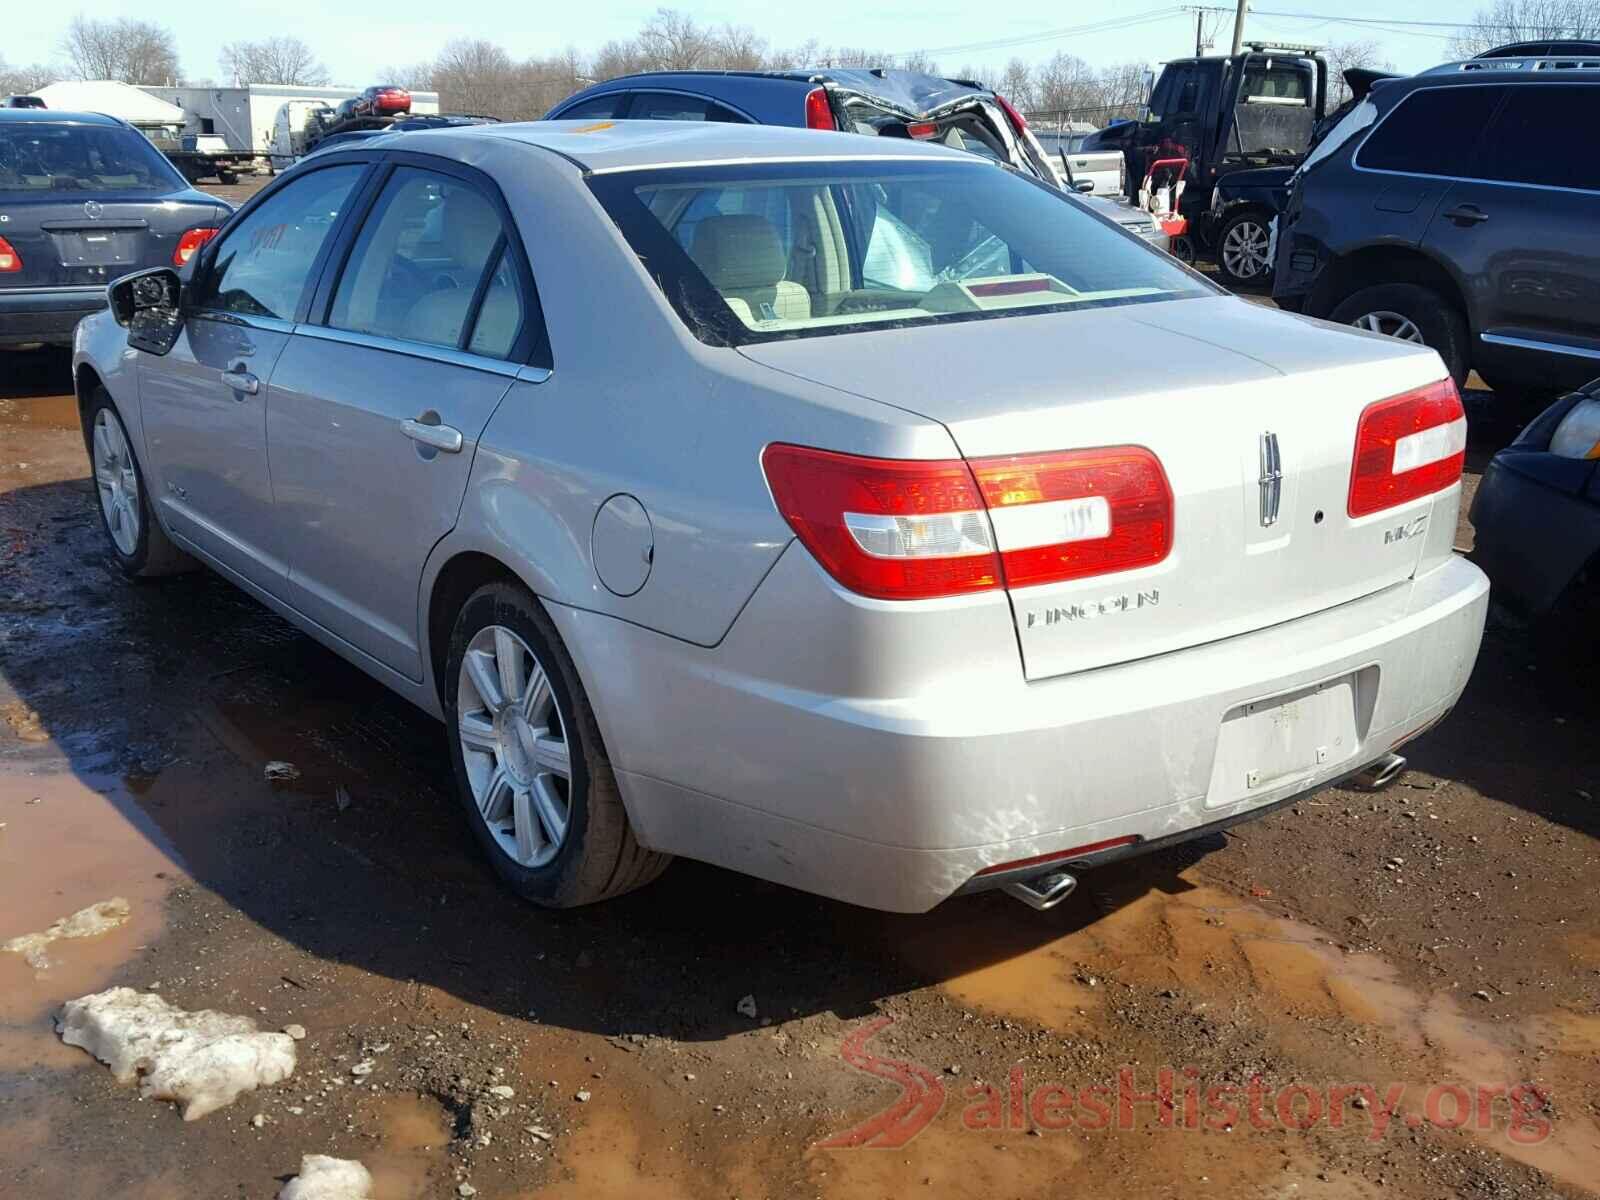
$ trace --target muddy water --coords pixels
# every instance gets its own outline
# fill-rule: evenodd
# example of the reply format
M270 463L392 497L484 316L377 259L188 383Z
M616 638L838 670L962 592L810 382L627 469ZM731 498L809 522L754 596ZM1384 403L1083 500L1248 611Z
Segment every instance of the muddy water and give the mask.
M443 1182L448 1170L447 1150L450 1138L450 1128L444 1112L436 1103L418 1096L398 1095L385 1098L378 1116L379 1144L363 1160L374 1180L374 1200L419 1200L445 1192Z

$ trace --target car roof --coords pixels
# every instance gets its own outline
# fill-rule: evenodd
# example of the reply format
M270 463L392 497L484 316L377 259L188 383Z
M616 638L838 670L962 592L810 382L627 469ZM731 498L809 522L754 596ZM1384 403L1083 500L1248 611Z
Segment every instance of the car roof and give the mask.
M126 127L124 122L107 114L35 108L2 108L0 112L0 121L15 121L96 125L114 127Z
M709 122L639 120L547 120L384 133L380 145L385 149L440 147L442 138L489 138L544 148L565 158L587 171L595 173L685 165L767 161L932 158L991 166L990 161L969 153L899 138L883 138L778 126ZM376 148L374 141L366 141L362 148Z

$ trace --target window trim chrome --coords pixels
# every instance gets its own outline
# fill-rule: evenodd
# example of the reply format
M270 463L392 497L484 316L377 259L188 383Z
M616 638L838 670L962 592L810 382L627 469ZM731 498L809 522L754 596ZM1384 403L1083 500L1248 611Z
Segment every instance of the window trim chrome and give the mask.
M1558 353L1587 359L1600 360L1600 348L1590 348L1489 332L1481 332L1478 337L1482 342L1492 345L1549 353Z
M452 347L356 332L307 322L294 327L295 334L322 341L401 355L476 370L509 378L518 378L525 365L503 359L468 353Z

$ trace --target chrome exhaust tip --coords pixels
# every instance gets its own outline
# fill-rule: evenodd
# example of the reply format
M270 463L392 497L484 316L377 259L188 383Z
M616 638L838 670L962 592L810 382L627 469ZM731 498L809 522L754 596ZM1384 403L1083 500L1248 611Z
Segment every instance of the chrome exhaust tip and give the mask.
M1408 760L1398 754L1390 753L1361 770L1353 777L1352 786L1361 791L1374 792L1381 791L1394 781L1405 768Z
M1062 901L1076 888L1077 878L1063 871L1051 871L1031 878L1009 882L1001 887L1005 893L1039 911L1049 910Z

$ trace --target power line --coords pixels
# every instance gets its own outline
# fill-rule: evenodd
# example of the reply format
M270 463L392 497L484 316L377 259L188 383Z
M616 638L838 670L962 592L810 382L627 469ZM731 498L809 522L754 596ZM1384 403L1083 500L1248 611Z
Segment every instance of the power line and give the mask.
M898 58L980 52L1026 45L1080 35L1123 30L1184 14L1186 8L1174 6L1124 16L1087 24L1049 30L1038 33L988 41L929 48L898 54Z

